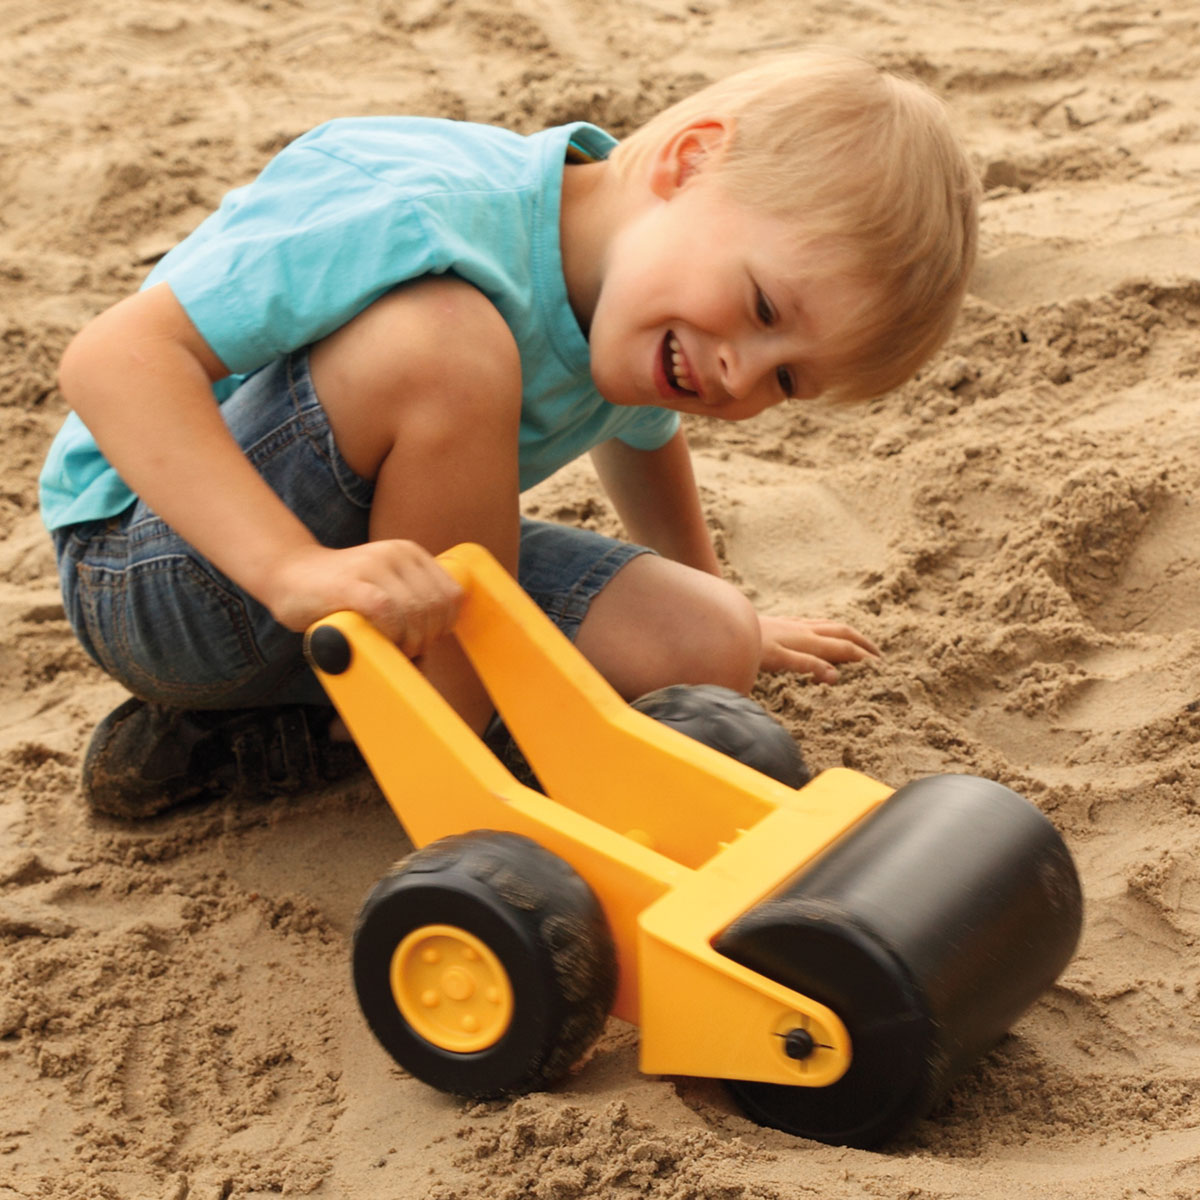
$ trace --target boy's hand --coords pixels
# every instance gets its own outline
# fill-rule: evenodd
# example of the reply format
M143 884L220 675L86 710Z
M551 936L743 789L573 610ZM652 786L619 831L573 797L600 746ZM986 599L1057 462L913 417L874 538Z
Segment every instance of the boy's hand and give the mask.
M271 596L279 598L268 605L275 618L292 631L301 632L315 621L343 608L359 613L394 641L409 658L416 658L453 628L463 597L462 589L425 549L410 540L394 539L369 542L340 550L315 545L292 551L272 574Z
M816 619L793 619L759 614L763 646L761 669L773 673L787 671L811 675L816 683L834 683L839 676L833 664L878 659L882 654L872 641L849 625L832 621Z

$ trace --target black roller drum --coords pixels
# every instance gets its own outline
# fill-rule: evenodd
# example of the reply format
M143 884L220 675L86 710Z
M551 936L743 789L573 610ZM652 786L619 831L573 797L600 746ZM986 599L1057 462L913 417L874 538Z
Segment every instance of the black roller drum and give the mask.
M852 1041L852 1064L842 1079L823 1089L737 1081L731 1085L740 1105L759 1122L825 1141L868 1147L892 1136L922 1116L961 1072L998 1040L1058 975L1074 953L1081 927L1082 899L1074 864L1058 832L1034 805L999 783L967 775L939 775L903 787L783 887L738 919L716 941L718 952L833 1009L846 1025Z

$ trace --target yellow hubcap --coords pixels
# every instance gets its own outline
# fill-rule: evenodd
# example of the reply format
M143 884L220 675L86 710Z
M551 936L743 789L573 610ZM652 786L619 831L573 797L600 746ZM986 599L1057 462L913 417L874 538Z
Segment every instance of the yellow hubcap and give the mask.
M399 943L391 959L390 980L394 999L405 1020L422 1038L445 1050L463 1053L480 1051L494 1045L508 1029L513 1013L513 995L509 977L499 959L482 941L464 929L447 925L426 925L411 932Z

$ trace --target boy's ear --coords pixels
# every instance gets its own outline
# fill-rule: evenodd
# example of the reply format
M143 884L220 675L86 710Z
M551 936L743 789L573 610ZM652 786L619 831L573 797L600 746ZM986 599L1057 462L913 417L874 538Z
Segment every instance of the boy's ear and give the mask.
M652 191L661 199L665 199L684 186L707 166L718 160L731 132L729 122L714 118L695 120L676 132L660 145L652 160L649 180Z

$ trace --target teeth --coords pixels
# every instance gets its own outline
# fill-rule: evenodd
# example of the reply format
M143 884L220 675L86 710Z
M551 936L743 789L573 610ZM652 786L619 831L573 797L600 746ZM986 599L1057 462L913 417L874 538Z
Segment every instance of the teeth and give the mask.
M674 335L670 335L668 339L668 347L671 352L672 368L675 384L684 390L695 391L690 375L687 369L680 344Z

